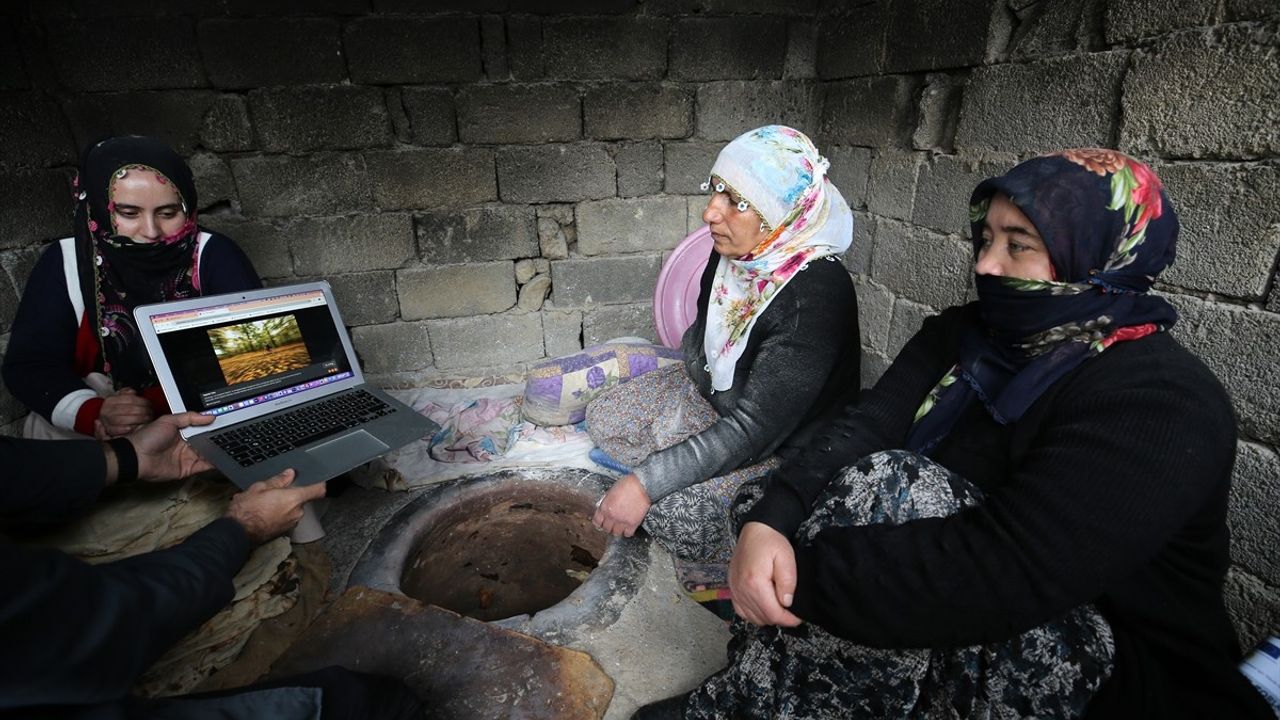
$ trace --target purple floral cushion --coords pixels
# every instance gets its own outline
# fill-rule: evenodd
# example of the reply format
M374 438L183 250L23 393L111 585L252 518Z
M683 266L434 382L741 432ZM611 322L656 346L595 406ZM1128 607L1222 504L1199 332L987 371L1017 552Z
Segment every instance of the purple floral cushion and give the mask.
M681 360L680 350L652 344L607 344L590 347L572 355L543 361L531 367L528 372L522 411L523 419L539 425L565 425L583 420L587 404L607 389L650 371Z

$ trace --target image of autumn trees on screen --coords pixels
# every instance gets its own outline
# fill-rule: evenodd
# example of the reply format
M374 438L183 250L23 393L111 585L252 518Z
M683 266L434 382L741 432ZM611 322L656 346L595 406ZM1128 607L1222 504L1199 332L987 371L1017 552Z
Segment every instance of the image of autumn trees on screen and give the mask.
M290 314L210 329L208 335L228 386L302 368L312 363L294 316Z

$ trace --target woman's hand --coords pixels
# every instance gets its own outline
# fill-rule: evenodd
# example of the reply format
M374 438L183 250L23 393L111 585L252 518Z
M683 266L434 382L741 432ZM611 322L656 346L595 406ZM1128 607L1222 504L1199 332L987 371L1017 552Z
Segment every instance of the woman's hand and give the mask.
M648 495L638 477L630 473L621 477L601 499L593 516L595 526L615 536L631 537L645 517L651 505Z
M125 386L113 395L105 398L95 425L99 439L108 439L125 435L154 419L154 412L150 402L131 388Z
M748 522L740 533L730 565L729 581L735 613L754 625L778 625L786 627L797 627L803 621L785 608L791 605L797 581L797 572L794 550L786 537L769 526L759 522Z

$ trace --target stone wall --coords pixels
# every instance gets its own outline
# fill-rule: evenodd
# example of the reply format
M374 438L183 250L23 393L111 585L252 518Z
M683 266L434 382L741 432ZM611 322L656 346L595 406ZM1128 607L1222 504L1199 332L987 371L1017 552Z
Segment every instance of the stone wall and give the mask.
M174 0L42 0L0 11L0 347L6 344L18 294L44 243L69 233L69 177L79 145L105 133L147 133L164 138L189 158L198 175L203 223L235 237L270 283L327 277L336 289L366 369L377 382L396 383L515 367L621 334L654 335L650 294L664 254L701 221L700 183L722 143L753 126L778 121L808 130L832 161L832 176L856 209L856 242L844 259L859 286L867 383L873 381L926 315L971 296L970 251L962 236L967 194L980 179L1038 152L1085 144L1118 147L1152 161L1165 180L1185 225L1178 259L1161 288L1183 313L1174 333L1213 366L1234 397L1242 435L1231 518L1236 545L1229 599L1245 642L1280 628L1280 455L1280 294L1275 279L1280 240L1280 30L1280 11L1273 0L512 0ZM13 431L24 410L0 389L0 427Z

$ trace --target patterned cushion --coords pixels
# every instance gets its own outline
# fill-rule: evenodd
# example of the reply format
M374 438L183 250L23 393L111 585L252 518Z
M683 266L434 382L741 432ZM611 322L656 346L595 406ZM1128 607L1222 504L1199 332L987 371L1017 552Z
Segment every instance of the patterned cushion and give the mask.
M590 347L572 355L543 361L531 367L528 372L522 412L524 420L540 425L565 425L583 420L587 404L605 390L660 367L681 361L680 350L652 344L606 344Z

